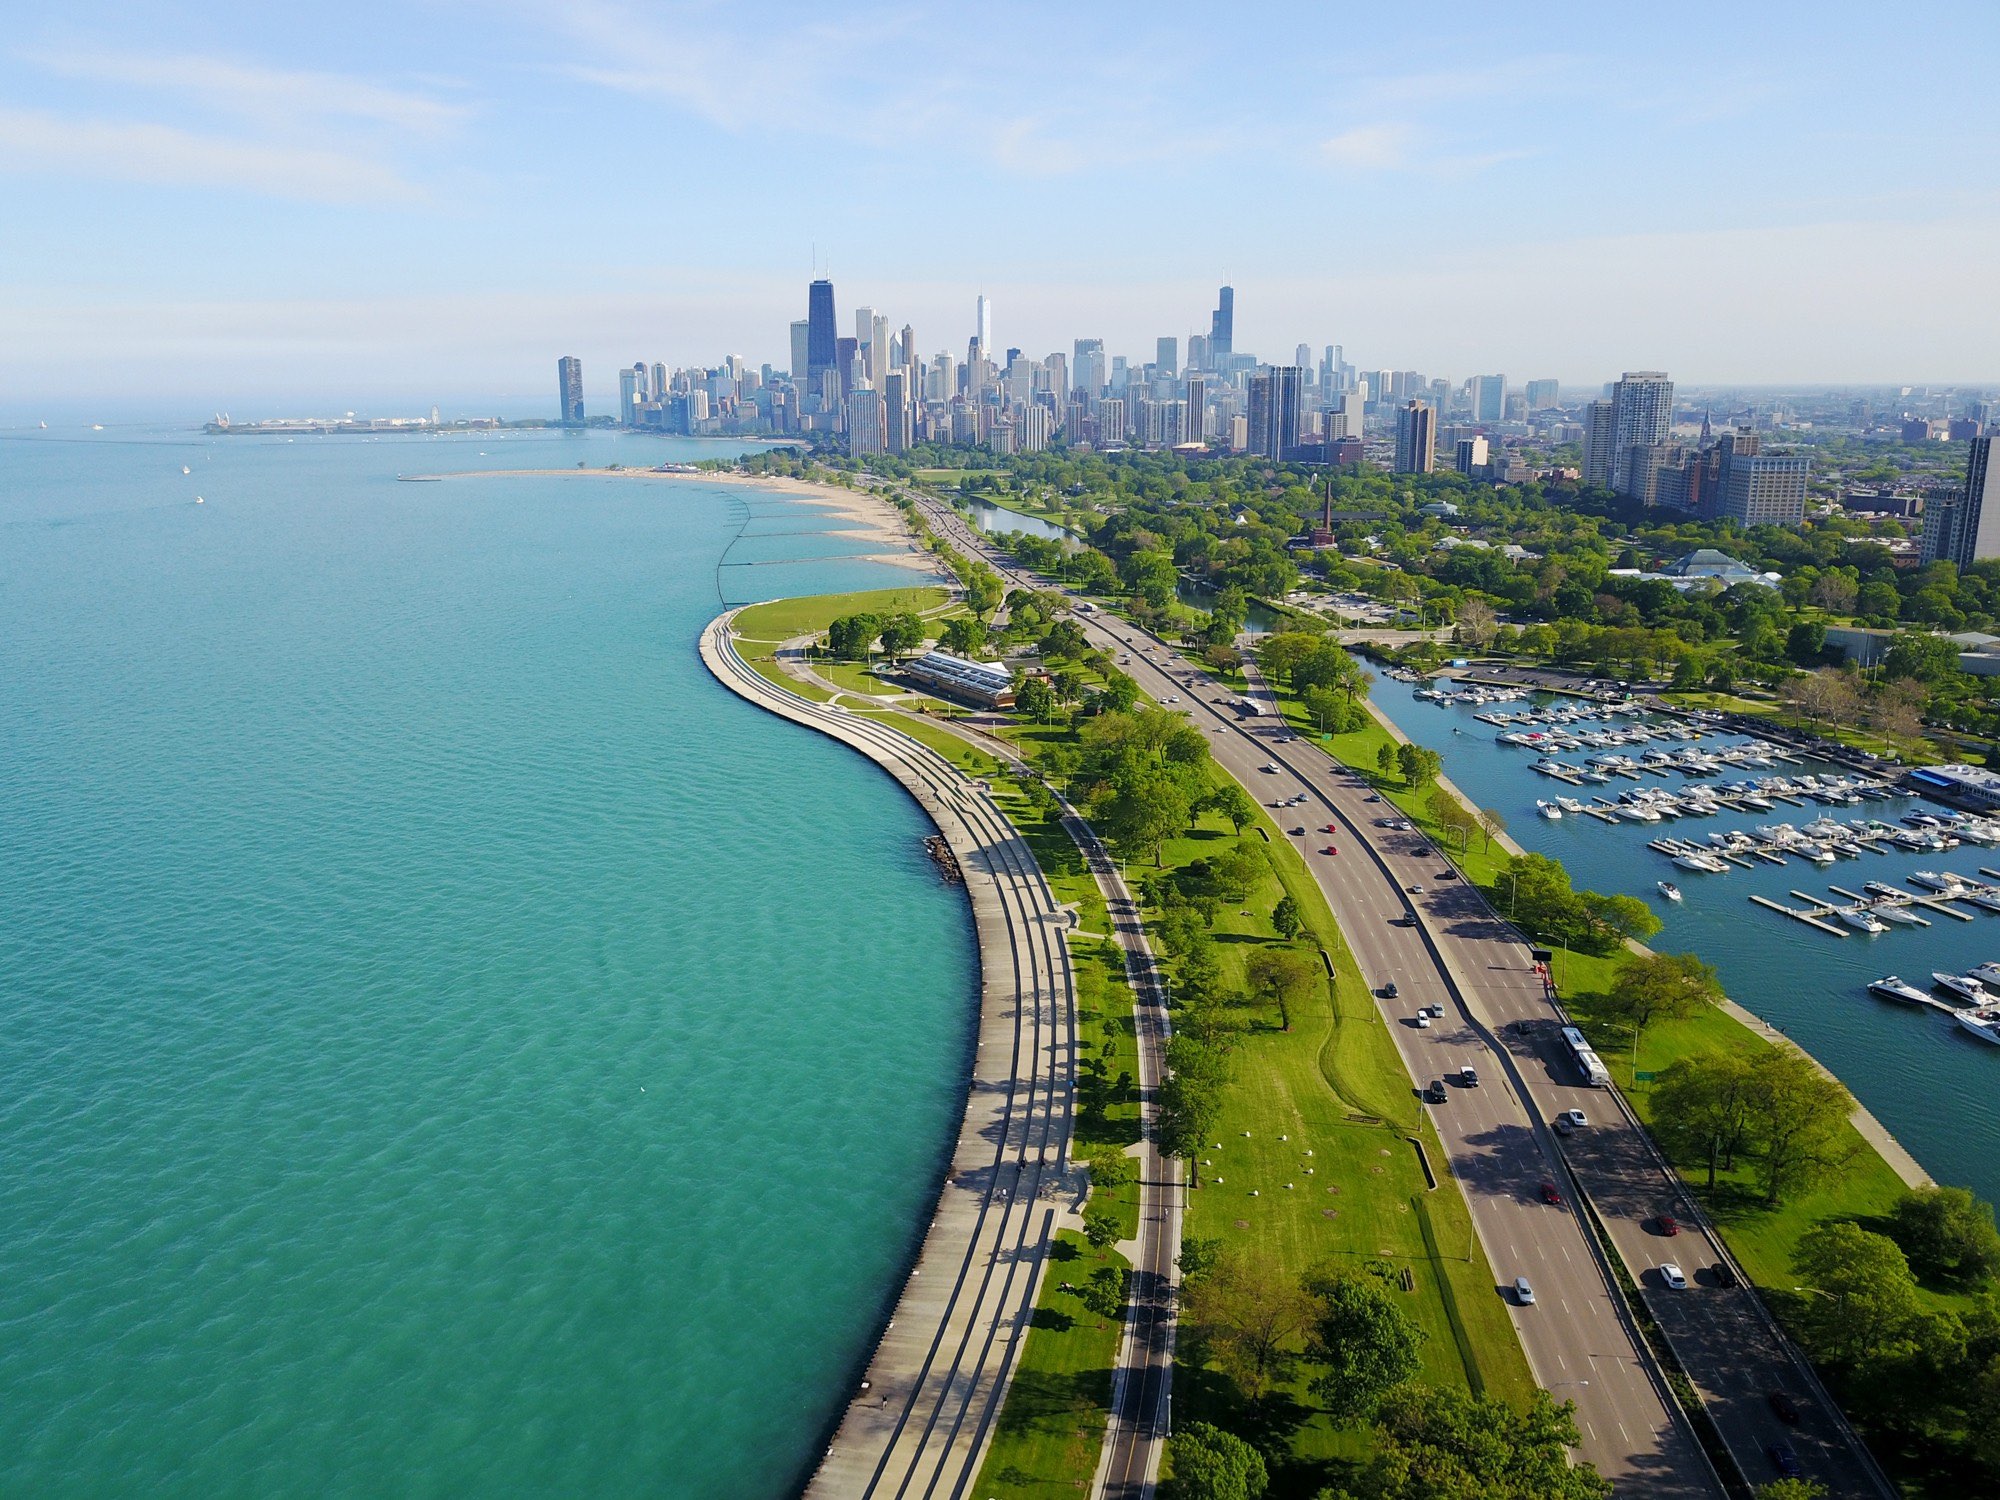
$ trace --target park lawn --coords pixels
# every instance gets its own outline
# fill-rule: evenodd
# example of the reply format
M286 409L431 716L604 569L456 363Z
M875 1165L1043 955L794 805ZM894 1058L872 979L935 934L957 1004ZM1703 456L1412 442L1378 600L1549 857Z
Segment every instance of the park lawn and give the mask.
M932 469L916 469L913 476L916 481L925 483L955 485L962 479L968 477L1003 477L1007 471L1000 469Z
M835 618L853 613L927 612L948 604L951 594L940 586L914 586L894 589L782 599L748 606L735 618L735 632L752 640L778 643L803 634L823 632Z
M1036 1500L1049 1494L1085 1490L1097 1467L1108 1415L1122 1320L1101 1321L1085 1309L1078 1297L1062 1290L1063 1282L1080 1282L1104 1263L1129 1268L1129 1262L1115 1250L1094 1251L1077 1231L1063 1230L1058 1234L1019 1361L973 1494L984 1500Z
M877 659L874 665L819 657L811 662L812 671L851 692L872 696L902 696L910 691L904 684L884 679L876 673L890 669L886 659Z

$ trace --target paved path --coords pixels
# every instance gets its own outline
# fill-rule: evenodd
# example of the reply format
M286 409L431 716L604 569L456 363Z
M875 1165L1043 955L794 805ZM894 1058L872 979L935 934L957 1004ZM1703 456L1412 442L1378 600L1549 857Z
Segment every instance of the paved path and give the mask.
M1001 1409L1048 1258L1053 1229L1075 1187L1067 1162L1074 1107L1074 983L1063 933L1068 918L1058 910L1031 852L990 798L934 751L881 723L790 694L743 663L730 641L731 610L703 631L702 660L723 684L755 704L849 744L892 774L933 820L964 871L981 954L980 1010L965 1115L934 1215L899 1301L806 1491L808 1500L969 1496Z

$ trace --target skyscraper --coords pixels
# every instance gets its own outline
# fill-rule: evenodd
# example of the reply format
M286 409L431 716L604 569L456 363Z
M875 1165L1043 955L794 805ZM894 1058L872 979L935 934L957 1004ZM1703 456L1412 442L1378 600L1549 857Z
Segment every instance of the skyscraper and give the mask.
M1161 337L1156 340L1156 370L1159 375L1170 377L1176 376L1179 372L1179 352L1178 339L1174 337Z
M1395 472L1404 474L1433 472L1435 463L1435 414L1426 402L1411 400L1398 409Z
M632 367L620 370L620 425L633 426L638 424L641 405L645 397L646 379L646 369L643 363L636 363Z
M1505 375L1476 375L1473 382L1473 418L1476 422L1497 423L1504 419Z
M1269 366L1251 376L1248 388L1248 451L1279 462L1299 444L1302 371L1298 366Z
M850 452L857 455L885 451L886 444L885 406L882 393L870 388L856 389L847 399L847 412Z
M790 325L791 364L790 371L794 384L804 389L810 360L809 320L795 320Z
M1191 374L1188 378L1184 424L1184 441L1191 443L1205 443L1208 438L1207 399L1207 379L1201 374Z
M565 356L558 361L559 393L559 421L564 425L582 425L585 421L581 363L577 357Z
M1810 460L1803 455L1728 452L1724 458L1718 514L1745 527L1760 525L1797 526L1803 522Z
M1544 410L1556 406L1559 398L1559 382L1554 379L1535 379L1526 382L1525 391L1527 406L1530 411Z
M1471 476L1475 469L1482 467L1488 463L1488 442L1484 435L1458 439L1456 447L1455 469L1460 475Z
M1233 287L1224 285L1219 289L1218 304L1212 315L1209 342L1210 359L1219 366L1233 351Z
M825 396L826 377L837 369L837 332L833 285L829 279L817 279L810 284L809 297L807 358L805 367L807 392Z
M899 367L888 372L883 379L883 392L885 407L885 445L888 452L899 453L906 451L912 443L912 415L908 392L909 381L905 371Z
M1607 489L1612 486L1614 449L1614 407L1612 401L1598 400L1590 403L1585 411L1583 453L1583 477L1586 484Z
M991 359L993 347L992 335L991 303L983 293L976 298L976 328L975 337L978 345L980 359Z
M1671 434L1674 384L1663 371L1626 372L1612 389L1612 441L1610 485L1621 494L1632 494L1647 486L1645 476L1634 477L1629 471L1633 449L1665 446Z
M1076 339L1074 343L1074 388L1089 398L1096 398L1102 394L1106 379L1104 345L1101 339Z
M1996 464L1996 444L2000 444L2000 435L1988 435L1971 440L1963 491L1953 506L1939 508L1956 512L1950 551L1939 556L1950 556L1962 570L1976 561L2000 556L2000 464ZM1931 530L1931 519L1926 518L1926 534Z

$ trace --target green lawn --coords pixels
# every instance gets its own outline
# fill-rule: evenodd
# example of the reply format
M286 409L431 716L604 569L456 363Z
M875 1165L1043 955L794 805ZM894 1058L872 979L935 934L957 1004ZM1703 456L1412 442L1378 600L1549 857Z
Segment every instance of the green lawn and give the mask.
M862 612L885 613L906 610L923 614L947 604L950 596L943 587L928 586L793 598L749 606L738 615L734 628L739 635L754 641L780 642L798 635L824 631L835 617Z

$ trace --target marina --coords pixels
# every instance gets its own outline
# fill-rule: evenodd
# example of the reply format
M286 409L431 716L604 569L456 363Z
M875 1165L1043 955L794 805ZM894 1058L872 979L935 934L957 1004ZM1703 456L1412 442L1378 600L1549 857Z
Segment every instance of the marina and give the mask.
M1967 975L2000 956L2000 927L1979 920L2000 901L2000 847L1987 851L1995 829L1885 781L1759 736L1730 733L1706 721L1545 694L1500 704L1418 701L1412 684L1384 681L1380 672L1370 697L1406 733L1441 752L1445 774L1473 806L1498 810L1519 845L1561 860L1576 888L1629 894L1646 901L1665 926L1647 942L1658 952L1694 952L1715 966L1730 996L1821 1058L1931 1173L2000 1196L2000 1102L1985 1034L1927 1004L1897 1003L1868 989L1892 967L1928 995L1932 971ZM1638 769L1649 749L1771 757L1768 768L1742 761L1709 777ZM1498 742L1503 733L1629 732L1644 726L1649 737L1606 748L1542 749ZM1919 872L1963 878L1958 900L1912 880ZM1620 813L1627 793L1651 793L1650 806ZM1571 784L1534 768L1547 759L1579 779ZM1934 1025L1912 1024L1911 1009L1940 1016ZM1593 760L1606 755L1626 757L1630 767ZM1541 814L1538 802L1553 803L1561 818Z

